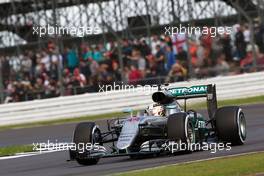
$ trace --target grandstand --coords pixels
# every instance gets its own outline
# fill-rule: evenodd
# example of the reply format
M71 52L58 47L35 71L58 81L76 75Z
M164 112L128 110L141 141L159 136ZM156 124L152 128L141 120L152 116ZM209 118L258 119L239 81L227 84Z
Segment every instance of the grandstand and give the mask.
M115 82L122 84L153 84L180 81L193 78L212 77L219 75L234 74L263 70L264 48L263 40L264 36L264 2L260 0L144 0L62 0L58 1L52 0L43 1L31 0L0 0L0 52L1 66L0 81L1 103L8 102L21 101L98 91L98 84L111 84ZM219 35L213 38L208 35L169 36L164 34L164 28L170 26L178 26L179 24L200 27L232 27L233 31L230 35ZM36 35L33 30L37 27L48 27L46 26L68 28L97 27L99 32L86 34L82 36L70 33Z

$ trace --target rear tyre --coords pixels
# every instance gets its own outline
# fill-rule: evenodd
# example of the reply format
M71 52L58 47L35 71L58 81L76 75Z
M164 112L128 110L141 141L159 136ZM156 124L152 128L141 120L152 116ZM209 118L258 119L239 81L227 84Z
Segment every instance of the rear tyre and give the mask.
M189 118L188 114L184 113L177 113L169 116L168 117L167 128L168 126L168 139L171 140L176 141L174 142L180 141L182 145L181 148L181 152L183 152L188 153L192 151L189 145L195 142L195 137L194 128L190 118Z
M216 128L217 133L219 140L223 141L224 142L228 142L232 144L233 145L243 145L246 139L246 120L241 108L236 106L226 106L228 107L223 107L218 109L215 114Z
M97 142L100 135L100 131L96 126L94 122L84 122L77 124L77 125L74 132L73 141L76 145L77 146L79 145L77 144L82 144L87 145L85 144L89 143L93 144ZM94 165L98 163L99 159L100 158L91 158L87 159L87 158L81 156L81 152L80 154L79 152L78 157L75 158L78 163L82 165ZM71 153L73 151L70 151L70 155ZM75 151L73 152L77 152L79 151Z

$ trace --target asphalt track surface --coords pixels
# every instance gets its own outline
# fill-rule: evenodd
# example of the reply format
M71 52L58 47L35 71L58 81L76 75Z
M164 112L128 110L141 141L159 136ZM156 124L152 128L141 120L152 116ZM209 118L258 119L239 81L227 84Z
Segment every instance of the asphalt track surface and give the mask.
M234 154L256 151L264 151L264 104L260 104L254 105L241 106L247 118L247 140L245 145L232 147L232 151L219 151L213 154L209 151L201 151L190 154L181 154L174 156L166 156L132 160L127 157L106 158L101 159L97 165L91 166L81 166L73 161L67 163L68 153L65 151L18 158L5 160L0 160L0 175L9 176L43 176L66 176L70 175L85 176L106 175L114 173L138 169L149 168L163 165L203 159ZM67 124L65 125L58 125L25 129L10 130L2 131L0 133L0 146L4 146L18 144L29 144L35 142L46 142L48 139L54 142L56 140L60 142L70 142L73 131L76 124ZM98 121L99 125L103 125L104 121Z

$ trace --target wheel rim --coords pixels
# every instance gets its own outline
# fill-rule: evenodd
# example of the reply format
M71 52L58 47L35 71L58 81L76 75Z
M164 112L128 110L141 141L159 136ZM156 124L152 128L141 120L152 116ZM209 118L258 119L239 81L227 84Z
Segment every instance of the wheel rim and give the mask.
M239 132L242 139L245 140L246 136L246 124L245 117L243 113L240 113L239 118Z
M193 130L191 121L189 121L187 127L187 139L188 143L194 143L194 136L195 138L194 131Z

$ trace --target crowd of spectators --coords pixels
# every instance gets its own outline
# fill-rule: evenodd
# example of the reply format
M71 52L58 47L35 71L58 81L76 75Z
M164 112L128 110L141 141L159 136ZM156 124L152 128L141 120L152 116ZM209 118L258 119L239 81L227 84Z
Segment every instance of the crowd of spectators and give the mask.
M248 24L234 26L236 32L232 35L225 34L220 36L212 37L210 35L192 36L187 41L185 36L176 36L154 35L151 38L143 37L136 39L123 39L119 48L115 41L109 42L105 45L101 44L93 44L83 43L78 47L65 46L64 50L60 54L54 43L50 42L44 50L26 51L22 54L17 56L0 56L2 63L2 74L5 93L6 97L5 102L10 102L23 101L32 99L54 97L59 96L62 91L64 95L70 95L84 92L97 91L99 84L110 84L117 82L124 84L153 84L161 82L174 82L186 80L190 77L202 78L212 76L232 74L238 74L242 72L249 72L256 71L257 67L252 67L254 64L260 68L264 65L264 28L260 26L255 28L254 34L256 43L255 48L257 58L255 63L253 48L250 44L250 33Z

